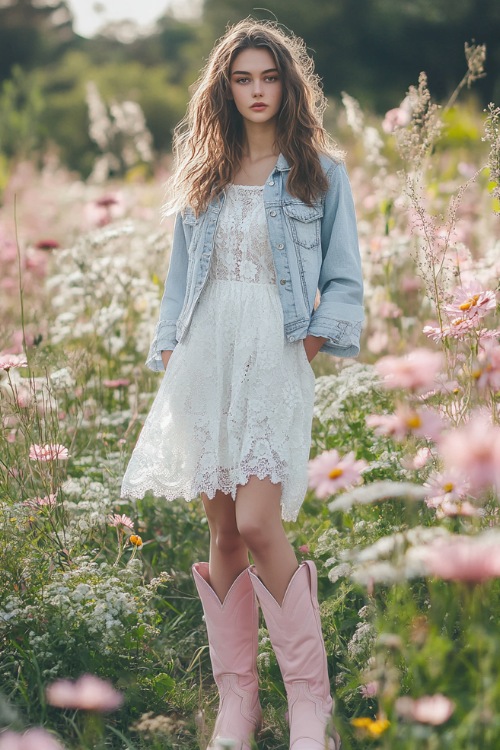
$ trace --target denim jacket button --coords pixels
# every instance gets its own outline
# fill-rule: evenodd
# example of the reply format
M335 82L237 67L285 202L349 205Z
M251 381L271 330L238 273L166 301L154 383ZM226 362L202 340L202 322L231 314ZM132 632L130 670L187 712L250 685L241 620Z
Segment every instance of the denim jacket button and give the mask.
M274 180L270 180L268 183L268 185L273 186L274 186L275 183Z
M285 279L281 279L280 282L281 285L285 285L286 284L286 280Z
M283 250L285 246L284 245L283 243L279 243L277 246L277 247L279 250Z
M277 216L276 215L276 211L272 210L270 212L270 216L273 217Z

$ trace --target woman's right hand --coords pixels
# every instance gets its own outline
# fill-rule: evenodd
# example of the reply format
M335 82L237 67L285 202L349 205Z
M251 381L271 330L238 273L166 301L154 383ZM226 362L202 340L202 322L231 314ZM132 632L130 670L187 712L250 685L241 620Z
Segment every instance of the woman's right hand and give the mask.
M172 354L172 350L165 350L161 351L161 356L165 369L166 370L170 358Z

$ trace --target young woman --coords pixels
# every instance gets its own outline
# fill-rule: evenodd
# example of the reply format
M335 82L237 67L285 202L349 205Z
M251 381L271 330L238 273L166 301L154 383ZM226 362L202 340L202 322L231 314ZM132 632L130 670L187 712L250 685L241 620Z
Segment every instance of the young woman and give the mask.
M362 286L355 214L349 181L341 155L330 143L321 121L325 100L302 40L283 33L276 24L246 20L229 29L214 47L175 138L176 170L171 184L169 210L177 210L172 251L157 327L146 364L153 370L167 370L123 478L122 496L142 497L147 490L168 500L201 496L210 528L210 562L194 563L192 571L205 613L213 672L221 699L210 748L222 737L234 740L238 749L247 750L261 722L256 663L259 602L287 691L291 750L321 750L340 747L338 736L331 726L332 702L317 597L317 575L312 560L299 565L281 522L296 519L306 491L315 380L310 363L319 350L341 357L358 355L362 315Z

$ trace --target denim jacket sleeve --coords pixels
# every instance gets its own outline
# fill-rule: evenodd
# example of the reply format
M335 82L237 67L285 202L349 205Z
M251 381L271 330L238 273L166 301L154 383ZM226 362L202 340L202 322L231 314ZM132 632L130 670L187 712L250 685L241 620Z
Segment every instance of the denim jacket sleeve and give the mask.
M176 336L176 325L184 300L186 289L188 258L185 235L180 211L176 217L175 222L172 248L169 266L160 307L159 321L156 326L146 362L147 367L154 371L161 371L165 370L161 356L161 351L174 349L177 343Z
M351 357L359 354L359 341L364 317L363 300L363 286L355 210L349 179L344 164L340 162L333 165L327 172L329 186L324 202L324 211L321 229L322 263L318 285L320 296L320 303L312 315L307 334L327 338L326 342L320 350L339 357Z

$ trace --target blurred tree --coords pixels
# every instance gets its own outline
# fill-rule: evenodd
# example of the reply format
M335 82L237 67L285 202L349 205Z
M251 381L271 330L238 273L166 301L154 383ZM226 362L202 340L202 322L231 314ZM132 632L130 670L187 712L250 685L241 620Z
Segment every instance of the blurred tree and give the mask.
M0 4L0 81L10 76L14 64L27 68L32 68L54 60L72 43L76 40L72 25L73 17L66 0L3 0Z
M12 100L24 101L26 88L36 80L45 106L30 123L40 145L49 141L56 146L64 163L88 176L100 152L88 134L89 122L85 94L87 81L94 81L107 104L120 104L127 100L138 103L144 112L156 152L170 150L173 129L184 113L188 95L188 87L197 75L200 62L201 25L182 22L168 15L164 16L153 33L147 37L132 35L128 44L120 40L123 24L109 25L94 39L77 38L64 20L63 13L66 4L57 0L21 0L5 5L10 0L0 0L0 19L2 33L11 34L9 45L25 40L15 51L14 57L22 61L23 79L12 76L12 55L4 45L0 51L0 61L4 59L6 75L11 72L9 95ZM14 140L0 142L0 161L7 163L6 148L10 151L15 140L10 124L14 119L10 116L5 122L4 130L8 125ZM65 29L71 31L71 41L67 42Z
M484 103L500 98L500 1L494 0L336 0L324 4L323 0L274 0L270 10L259 8L250 0L204 0L203 19L212 26L214 39L220 35L228 22L233 23L249 15L259 18L274 18L305 39L312 53L328 94L338 96L343 89L359 99L363 106L382 112L400 103L410 83L416 83L420 71L426 70L434 97L442 100L449 96L465 70L464 43L474 41L487 44L487 78L477 83L475 89Z
M44 107L42 93L33 76L27 74L18 66L14 66L11 79L4 82L0 90L0 151L9 158L16 156L25 156L40 144L40 116Z
M137 102L143 110L147 125L153 136L154 150L165 151L170 148L173 128L184 113L188 94L185 86L176 86L171 83L171 72L167 64L146 67L139 61L114 62L102 65L98 64L82 50L68 52L59 64L40 70L40 79L46 103L42 120L44 130L58 147L61 158L70 168L79 169L85 176L90 173L100 152L89 135L89 120L86 102L86 85L89 80L94 82L106 104L119 103L129 100Z
M42 140L41 136L40 119L44 106L41 90L33 75L26 74L19 66L14 66L11 79L4 82L0 89L0 198L9 178L15 159L29 156L33 150L40 146Z

